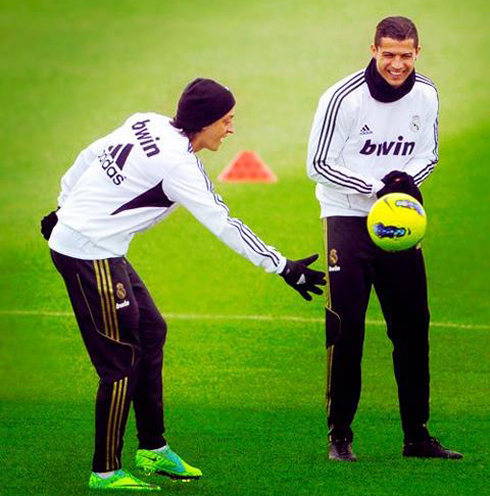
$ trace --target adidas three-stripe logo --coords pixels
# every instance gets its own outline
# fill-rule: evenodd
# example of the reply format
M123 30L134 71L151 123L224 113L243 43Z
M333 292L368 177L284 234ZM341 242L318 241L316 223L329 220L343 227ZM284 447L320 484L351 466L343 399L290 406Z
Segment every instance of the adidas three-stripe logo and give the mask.
M125 145L121 144L110 146L97 156L101 166L105 173L112 181L116 186L120 185L126 179L122 172L125 164L134 145L130 143Z
M115 146L108 146L108 150L115 161L120 170L122 170L131 151L134 145L130 144L122 145L124 144L119 144Z
M373 133L367 124L366 124L361 128L360 133L360 135L366 135L373 134Z

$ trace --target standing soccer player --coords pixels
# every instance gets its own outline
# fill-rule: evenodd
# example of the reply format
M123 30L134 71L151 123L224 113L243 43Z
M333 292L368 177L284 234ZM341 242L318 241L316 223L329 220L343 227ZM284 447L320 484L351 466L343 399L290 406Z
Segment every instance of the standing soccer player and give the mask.
M361 361L365 328L365 315L372 285L377 293L393 346L393 359L404 438L403 456L411 457L462 458L460 454L445 448L429 434L427 427L429 416L429 317L426 276L421 246L403 252L389 253L377 248L370 239L366 226L367 215L375 200L390 192L405 192L422 201L419 186L432 172L438 160L438 98L434 82L413 70L420 51L417 29L411 20L403 17L387 17L378 24L371 50L373 56L367 68L350 75L329 88L321 98L313 121L308 150L308 176L317 183L316 195L321 207L328 265L326 319L327 351L327 411L330 447L329 459L354 462L356 458L352 450L353 433L351 425L357 409L361 388Z
M318 255L296 261L288 260L274 248L265 244L240 220L230 217L228 208L216 192L203 166L195 154L203 149L216 151L226 137L234 132L234 114L235 100L229 89L212 80L199 78L186 87L179 101L176 117L172 120L156 113L141 113L130 116L122 126L82 151L72 166L63 177L58 201L59 209L46 216L41 223L43 235L48 239L53 261L64 280L85 345L100 379L96 401L95 447L89 487L93 489L110 489L159 490L159 486L143 482L121 467L123 438L130 405L134 407L139 444L135 466L146 474L157 473L176 479L198 479L203 473L182 460L168 445L164 437L162 385L163 348L166 335L166 324L144 284L125 256L134 234L148 229L171 213L178 204L183 205L203 224L231 248L268 272L278 274L307 300L311 300L310 293L323 294L320 286L325 284L324 273L307 268Z

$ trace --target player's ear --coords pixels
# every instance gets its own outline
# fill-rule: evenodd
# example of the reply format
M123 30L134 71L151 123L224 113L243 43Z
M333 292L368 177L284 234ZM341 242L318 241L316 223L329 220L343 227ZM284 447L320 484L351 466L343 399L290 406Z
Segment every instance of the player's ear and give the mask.
M376 53L376 48L375 44L371 44L370 48L372 53L372 56L375 57Z
M415 59L417 59L420 54L422 48L420 45L416 48L415 53Z

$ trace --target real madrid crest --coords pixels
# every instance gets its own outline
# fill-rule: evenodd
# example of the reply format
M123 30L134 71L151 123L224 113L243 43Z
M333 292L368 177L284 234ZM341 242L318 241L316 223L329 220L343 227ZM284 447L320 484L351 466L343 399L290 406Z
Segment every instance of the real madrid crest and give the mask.
M331 272L338 272L342 269L337 265L339 260L339 257L336 249L332 248L329 252L328 257L328 266L329 264L328 271Z
M337 265L338 259L337 249L331 249L329 253L329 258L328 256L329 261L329 265L333 266Z
M123 284L124 283L118 282L116 285L116 294L119 299L124 299L126 296L126 290Z
M420 117L419 115L416 115L412 116L410 127L412 132L417 132L419 131L421 127L421 122Z

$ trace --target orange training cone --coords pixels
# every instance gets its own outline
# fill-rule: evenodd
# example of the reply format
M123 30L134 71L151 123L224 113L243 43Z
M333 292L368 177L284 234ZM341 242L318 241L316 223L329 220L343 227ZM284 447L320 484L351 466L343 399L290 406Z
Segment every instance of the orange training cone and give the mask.
M218 180L222 182L277 182L277 177L263 161L258 154L252 151L243 151L238 153L226 168L222 171L218 177Z

